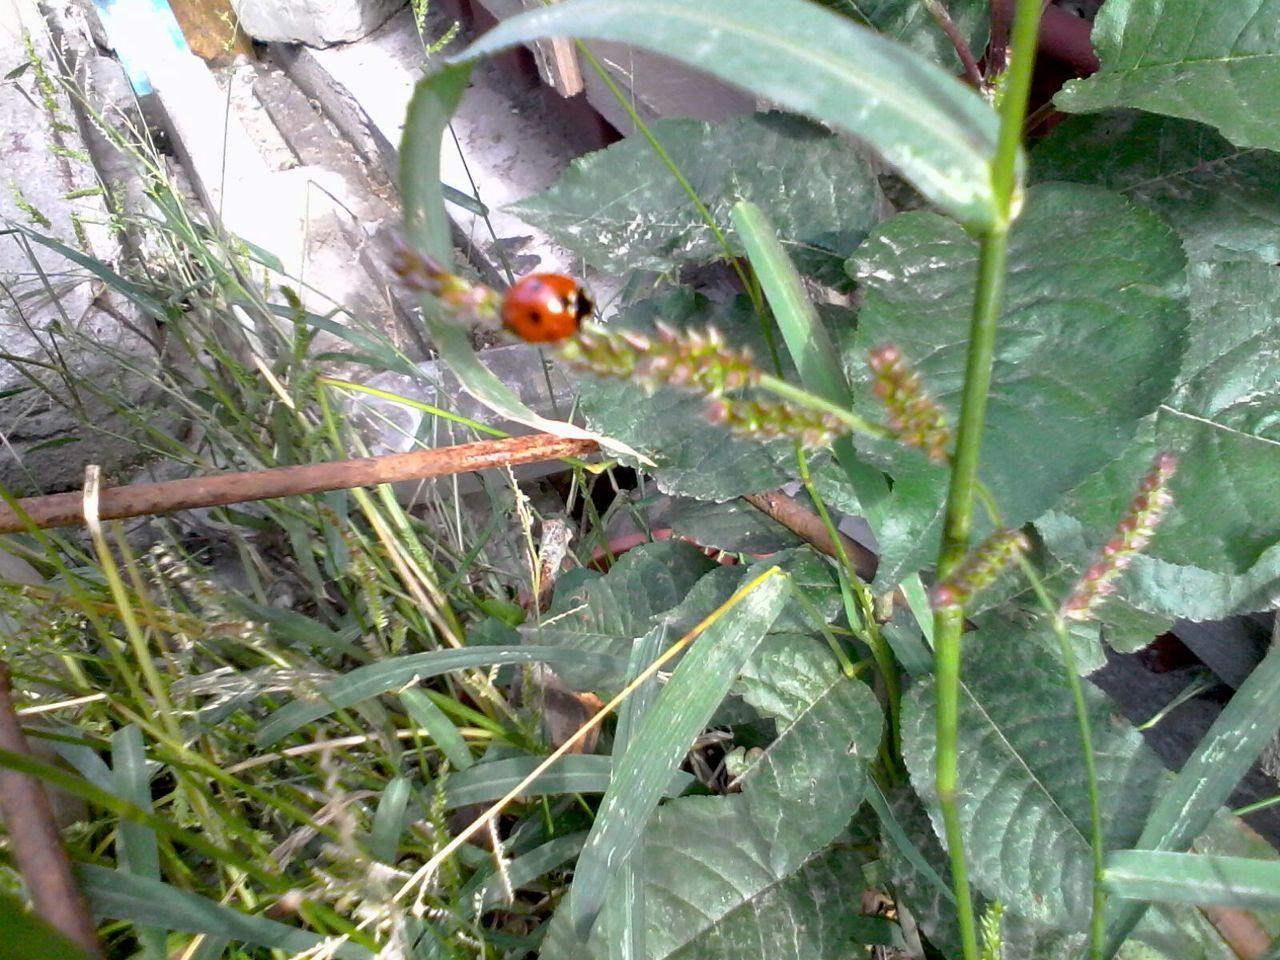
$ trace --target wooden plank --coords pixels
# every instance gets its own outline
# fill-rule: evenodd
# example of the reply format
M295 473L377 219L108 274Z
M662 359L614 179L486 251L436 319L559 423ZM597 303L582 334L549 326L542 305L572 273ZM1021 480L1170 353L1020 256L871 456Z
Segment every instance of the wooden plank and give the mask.
M228 0L169 0L169 5L181 28L191 50L204 61L219 64L228 62L239 54L254 56L251 40L238 26L238 20Z
M572 40L564 37L535 42L532 49L539 71L545 82L563 97L572 97L584 91L584 84L576 49ZM520 0L524 9L539 9L544 6L541 0Z

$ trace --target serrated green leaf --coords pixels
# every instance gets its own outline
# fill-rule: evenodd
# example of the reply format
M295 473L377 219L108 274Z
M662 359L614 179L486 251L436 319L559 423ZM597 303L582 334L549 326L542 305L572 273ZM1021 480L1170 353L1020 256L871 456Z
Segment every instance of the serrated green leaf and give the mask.
M1046 652L1027 643L1019 629L1010 627L967 633L959 721L959 812L973 881L985 895L998 899L1030 922L1070 930L1087 930L1092 888L1088 795L1073 705L1061 664ZM1104 831L1109 846L1130 846L1141 833L1156 790L1163 784L1164 770L1136 731L1114 718L1111 704L1096 688L1085 689L1094 736ZM942 829L935 791L935 698L932 684L920 683L903 699L903 757L940 835Z
M557 593L553 605L541 623L524 625L519 632L531 642L547 647L609 655L611 664L625 664L634 640L648 633L660 616L681 604L695 584L718 565L695 547L675 540L642 545L625 553L605 576L586 580L573 589ZM622 668L603 672L599 663L574 663L566 658L555 669L573 688L586 689L617 682L623 674ZM678 639L679 633L667 637L668 642Z
M1280 504L1273 481L1280 471L1280 363L1272 346L1280 329L1280 272L1273 265L1249 261L1194 263L1189 271L1193 332L1175 394L1144 427L1126 454L1066 496L1041 528L1055 554L1079 567L1091 560L1078 544L1102 545L1133 495L1136 484L1157 449L1176 452L1180 465L1171 485L1175 503L1149 547L1119 582L1120 596L1138 608L1156 614L1202 620L1268 608L1280 594Z
M853 251L880 216L883 203L876 180L862 156L845 141L804 119L780 114L758 114L718 124L689 119L664 119L651 124L652 132L688 180L737 255L743 251L731 231L730 208L739 199L755 200L767 210L782 240L805 267L829 279L839 280L838 261ZM553 186L511 208L597 268L615 274L639 269L669 274L684 265L724 259L723 247L666 165L645 140L636 136L576 160Z
M1185 0L1172 4L1157 0L1110 0L1099 12L1091 38L1103 67L1088 79L1069 82L1053 101L1063 111L1079 113L1126 106L1210 124L1238 146L1280 149L1280 129L1273 121L1280 103L1280 0L1237 0L1231 4L1208 0Z
M1140 419L1167 397L1178 369L1187 322L1184 255L1176 234L1147 211L1106 190L1078 185L1046 184L1028 190L1025 209L1010 234L1008 285L998 334L982 454L981 477L992 492L1008 526L1016 526L1038 515L1065 491L1124 451ZM856 333L846 335L842 347L849 378L865 386L854 394L861 413L876 421L884 417L869 389L865 352L888 342L896 344L955 423L962 384L978 252L977 242L953 223L930 213L907 213L884 223L851 260L848 268L867 290ZM947 474L945 468L930 466L919 451L883 446L882 451L895 478L893 520L877 532L883 554L877 582L892 583L927 562L936 551Z
M636 847L668 781L696 735L700 733L726 694L752 650L763 639L783 606L790 584L776 566L741 588L689 648L651 708L640 721L624 756L616 762L612 779L577 866L569 902L574 926L581 938L590 932L603 905L606 885L613 868Z
M520 43L565 36L624 42L689 64L795 112L830 124L869 145L941 208L977 230L994 224L995 210L988 165L995 152L997 116L980 97L942 69L889 40L803 0L704 0L694 6L675 0L571 0L502 21L454 60L474 60Z
M650 958L719 956L717 945L750 937L771 944L768 956L798 960L847 957L848 944L812 932L848 911L826 910L815 916L809 866L834 857L845 864L845 887L829 896L848 897L848 877L858 864L837 846L815 856L812 850L836 839L863 797L866 786L866 758L875 756L884 721L873 694L865 684L847 679L820 640L810 636L776 634L763 640L744 668L741 687L744 698L774 720L779 734L742 778L742 792L720 797L683 797L660 806L644 836L646 932ZM544 960L605 957L607 950L599 927L585 946L574 937L564 910L553 921L543 953ZM796 940L789 948L774 944L777 930Z
M1060 180L1096 184L1121 193L1158 213L1179 231L1190 260L1255 259L1270 263L1280 260L1280 155L1263 149L1240 149L1202 124L1129 110L1119 110L1071 118L1059 126L1031 155L1031 175L1034 180Z
M247 914L167 884L118 871L83 864L76 867L80 883L96 917L119 919L190 933L202 933L217 937L230 937L245 943L293 952L302 952L318 946L326 938L264 917ZM334 956L343 960L369 960L371 953L361 945L346 943L336 947Z
M665 386L643 396L633 382L584 379L579 384L580 404L590 426L636 447L656 464L649 472L663 492L705 500L723 501L732 497L775 489L786 483L794 472L795 443L783 438L765 442L737 434L706 419L707 398ZM714 325L733 346L751 346L756 357L767 357L758 321L745 298L716 305L684 286L629 307L612 320L609 327L650 333L659 320L674 328L700 330Z

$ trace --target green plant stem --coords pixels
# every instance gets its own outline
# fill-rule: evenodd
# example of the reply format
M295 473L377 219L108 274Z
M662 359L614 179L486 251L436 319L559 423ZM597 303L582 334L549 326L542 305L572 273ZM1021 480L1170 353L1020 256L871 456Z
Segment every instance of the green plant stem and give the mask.
M1004 286L1008 233L1018 182L1018 164L1021 136L1029 92L1042 0L1019 0L1016 12L1012 62L1001 106L1001 124L991 175L997 210L997 224L980 238L979 265L954 458L944 518L944 528L938 563L939 576L947 576L963 558L969 546L974 501L997 327ZM964 960L978 960L979 950L957 799L958 777L957 747L963 610L949 609L935 612L934 627L936 693L936 787L944 824L956 903Z

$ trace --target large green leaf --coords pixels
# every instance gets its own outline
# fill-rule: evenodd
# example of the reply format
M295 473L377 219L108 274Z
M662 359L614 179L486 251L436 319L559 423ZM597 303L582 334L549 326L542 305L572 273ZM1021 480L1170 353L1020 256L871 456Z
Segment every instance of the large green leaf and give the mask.
M1236 0L1227 4L1217 0L1109 0L1095 22L1092 38L1103 68L1089 78L1069 83L1055 99L1055 105L1069 112L1090 112L1121 105L1208 123L1238 146L1280 149L1280 129L1273 120L1280 109L1280 0Z
M809 636L777 634L764 638L742 672L741 696L776 723L777 736L742 777L742 792L720 797L684 797L660 806L644 835L644 900L648 909L645 921L648 958L696 958L728 956L727 951L744 942L765 943L764 956L802 960L848 957L853 929L839 919L857 911L829 909L831 902L851 897L850 877L856 875L858 860L838 846L823 848L838 837L865 794L867 761L876 755L883 721L873 694L864 684L846 679L820 640ZM556 916L544 947L543 960L607 956L603 932L598 926L585 946L575 938L565 916Z
M1036 517L1062 494L1124 450L1140 419L1167 397L1178 369L1186 327L1185 258L1176 235L1156 217L1118 195L1093 187L1052 183L1032 188L1010 236L1008 286L999 329L980 472L1010 526ZM842 350L851 378L867 383L866 350L888 342L896 344L955 422L962 384L979 244L951 221L929 213L905 213L885 223L848 264L867 292L856 332L846 334ZM935 553L946 477L945 468L929 466L918 452L888 446L886 462L895 478L893 521L878 532L884 554L879 579L891 584ZM870 419L884 418L865 387L855 401Z
M635 382L583 379L579 385L580 405L590 425L635 447L656 465L649 470L662 491L700 499L722 501L736 496L776 489L789 480L795 471L795 443L783 438L766 442L736 434L722 425L710 423L705 414L707 398L672 387L661 387L644 396ZM758 358L768 357L760 333L760 325L746 298L716 305L684 286L631 306L612 321L610 327L650 333L659 320L678 329L703 330L711 325L720 330L731 344L752 347Z
M1273 263L1280 259L1280 155L1263 149L1240 149L1202 124L1130 110L1119 110L1068 119L1031 154L1032 179L1094 183L1120 192L1159 213L1180 232L1190 260L1255 259Z
M732 231L729 210L737 199L753 199L768 211L780 237L803 266L835 279L839 261L853 251L882 213L883 205L878 185L864 158L846 141L799 117L762 113L717 125L690 119L659 120L650 129L695 190L737 256L743 252ZM548 190L515 206L516 211L597 268L618 273L639 269L667 273L685 264L722 259L726 252L661 158L643 138L634 137L580 159Z
M1078 566L1086 564L1117 522L1155 450L1173 450L1181 461L1173 482L1174 506L1152 543L1120 581L1120 595L1139 609L1170 616L1209 619L1271 607L1280 589L1280 497L1276 496L1275 477L1280 474L1280 362L1273 347L1280 332L1280 271L1267 262L1239 261L1194 264L1189 271L1193 320L1192 335L1176 393L1147 424L1130 450L1122 458L1075 489L1039 526L1056 555Z
M960 816L972 878L983 894L1000 900L1030 922L1070 931L1087 929L1092 887L1088 794L1073 705L1061 664L1041 648L1027 643L1019 626L1012 625L966 634L958 745ZM1085 688L1094 737L1105 835L1109 846L1130 846L1140 835L1154 795L1164 779L1164 768L1144 745L1138 732L1115 719L1112 705L1098 690ZM935 792L935 698L932 683L917 683L903 702L903 755L916 788L926 800L937 833L943 832Z
M921 0L817 0L823 5L907 46L941 65L951 73L959 74L962 66L954 47ZM989 0L951 0L944 6L977 59L987 45L990 17Z
M607 654L624 664L634 640L648 633L655 625L656 618L678 606L695 584L717 565L694 546L676 540L642 545L626 553L604 576L581 582L571 590L557 591L552 607L539 623L525 624L519 632L531 643L569 650ZM619 680L623 671L602 672L597 664L561 662L554 669L575 688L584 689ZM669 642L679 638L679 632L669 638Z
M638 46L687 63L791 110L830 124L868 144L938 206L977 230L992 226L996 216L988 165L995 151L997 118L986 102L945 71L892 41L804 0L703 0L695 5L678 0L569 0L503 21L470 46L454 62L474 60L516 44L564 36L616 41Z

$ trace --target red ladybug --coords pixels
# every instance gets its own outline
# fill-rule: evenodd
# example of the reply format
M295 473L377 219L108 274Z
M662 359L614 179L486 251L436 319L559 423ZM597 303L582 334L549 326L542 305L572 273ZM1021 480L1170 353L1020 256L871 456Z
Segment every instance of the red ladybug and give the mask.
M577 281L565 275L544 273L526 276L509 288L504 295L501 311L503 325L518 337L529 342L549 342L561 340L571 336L577 332L583 319L590 315L594 305L589 296Z

